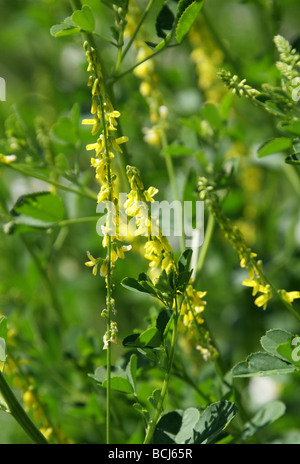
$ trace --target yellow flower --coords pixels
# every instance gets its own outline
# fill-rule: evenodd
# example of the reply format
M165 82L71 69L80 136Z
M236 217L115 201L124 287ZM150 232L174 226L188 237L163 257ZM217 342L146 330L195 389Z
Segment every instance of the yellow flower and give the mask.
M84 264L88 267L93 267L93 275L96 276L97 274L98 266L99 264L102 260L102 258L97 258L97 259L93 257L89 251L87 251L87 255L90 260Z
M263 293L263 294L256 298L255 303L255 305L259 307L263 307L264 311L266 309L268 301L273 297L273 295L269 285L265 286L266 287L260 286L260 287L259 291Z
M298 291L286 292L285 290L281 290L281 294L285 301L286 301L291 304L293 303L295 299L300 299L300 292Z
M37 404L37 400L35 395L32 390L33 389L28 389L23 395L23 400L25 405L25 409L28 410L36 406Z
M100 269L100 273L102 277L106 277L108 274L109 268L109 264L107 260L104 260L102 264Z
M157 127L155 126L151 128L144 128L143 131L145 135L144 138L145 142L152 146L160 146L161 142L161 130Z
M258 278L256 278L252 280L248 279L245 279L242 283L242 285L249 287L253 287L253 290L252 295L255 296L260 290L260 286L261 288L260 282Z
M149 187L149 189L148 190L144 192L144 194L146 201L150 202L154 202L154 201L153 197L160 191L157 188L153 187Z
M171 255L167 255L163 260L162 262L161 269L166 271L166 273L169 273L174 267L174 260L173 260Z

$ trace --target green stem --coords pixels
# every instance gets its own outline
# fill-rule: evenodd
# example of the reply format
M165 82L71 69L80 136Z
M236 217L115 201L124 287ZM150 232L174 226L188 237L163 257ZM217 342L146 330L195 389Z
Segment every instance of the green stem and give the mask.
M178 312L175 316L174 321L169 359L168 365L161 392L159 400L153 418L149 423L146 433L144 444L150 444L152 438L157 424L159 420L164 409L164 403L168 390L170 378L175 356L177 338L178 324L179 315Z
M118 44L115 42L114 42L101 34L96 32L97 31L93 31L93 35L94 35L100 38L110 44L116 47L118 47Z
M31 439L35 444L48 444L48 442L44 436L35 425L31 420L22 407L18 401L15 395L6 381L1 371L0 372L0 391L8 407L9 411L14 418L19 424L25 432Z
M112 255L112 239L111 235L108 235L107 257L108 265L108 270L106 278L106 288L107 292L106 296L107 306L107 333L106 333L108 342L107 345L107 377L106 400L106 444L110 444L111 440L110 432L111 428L110 423L111 425L111 337L112 333L111 329L112 309L112 274L113 270ZM99 98L102 116L105 148L107 159L107 180L109 191L109 204L111 205L113 201L113 188L111 167L111 163L109 155L109 151L108 130L105 115L105 110L103 96L99 93ZM111 222L111 215L109 210L108 213L109 222L108 227L110 230Z
M66 186L50 179L47 177L40 174L29 171L20 166L13 164L8 164L10 165L5 164L4 166L6 166L10 168L27 176L37 179L41 180L62 190L76 194L90 199L95 200L97 199L97 195L90 191L80 190L74 189L71 187Z
M136 68L147 61L154 58L155 57L161 53L167 48L175 47L179 45L178 44L170 45L169 46L167 41L166 43L163 47L158 50L154 52L150 55L144 59L140 61L125 71L112 77L112 82L114 83L133 71Z
M121 62L122 62L130 49L135 39L150 10L154 4L156 0L150 0L148 4L145 9L143 14L133 34L124 50L121 56Z
M93 216L91 217L86 217L80 218L68 219L61 221L56 224L56 226L61 227L61 228L66 227L70 225L75 225L88 222L94 222L98 220L99 220L99 216Z

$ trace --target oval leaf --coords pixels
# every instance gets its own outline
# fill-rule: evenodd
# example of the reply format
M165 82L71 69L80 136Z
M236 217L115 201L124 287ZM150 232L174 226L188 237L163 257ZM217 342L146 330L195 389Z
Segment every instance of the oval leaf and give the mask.
M176 39L178 43L182 42L184 38L190 30L197 17L203 6L204 2L204 0L199 0L201 1L195 1L188 6L182 14L180 18L179 19L176 30Z
M93 13L90 7L86 5L84 5L81 10L77 10L73 13L72 17L72 21L82 29L88 32L93 32L95 28L95 21Z
M261 377L265 376L287 374L297 371L296 367L278 358L267 353L259 352L249 356L246 361L238 364L232 369L232 373L233 377L247 378L248 377L261 376Z
M260 158L274 154L283 152L284 151L291 148L294 141L290 138L283 137L281 138L276 138L269 140L266 142L260 147L258 151L258 155Z
M35 193L26 195L19 197L11 212L12 215L19 217L19 216L32 218L46 223L55 223L61 221L64 217L65 211L64 206L62 200L58 195L48 192L39 192Z

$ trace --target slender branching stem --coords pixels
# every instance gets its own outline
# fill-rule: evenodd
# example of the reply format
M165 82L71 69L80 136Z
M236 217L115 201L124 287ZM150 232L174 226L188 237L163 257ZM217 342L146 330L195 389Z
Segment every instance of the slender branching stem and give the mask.
M19 424L25 432L35 444L48 444L48 442L44 436L32 421L20 404L1 371L0 372L0 392L8 408L8 411L14 418Z

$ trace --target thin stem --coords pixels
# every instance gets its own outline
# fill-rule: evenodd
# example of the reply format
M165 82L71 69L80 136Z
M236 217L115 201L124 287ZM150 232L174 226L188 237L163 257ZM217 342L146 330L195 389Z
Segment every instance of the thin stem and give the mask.
M121 60L122 62L130 49L135 39L150 10L154 4L156 0L150 0L148 4L145 9L143 14L133 34L124 50L121 56Z
M61 227L61 228L66 227L70 225L75 225L88 222L94 222L98 220L99 220L99 216L91 216L93 217L76 218L72 219L68 219L61 221L56 224L56 226Z
M1 371L0 372L0 391L8 407L9 411L14 418L19 424L25 432L31 439L35 444L48 444L48 442L44 436L35 425L20 404L15 395L6 381Z
M205 231L205 237L203 245L202 245L200 254L197 267L195 281L196 283L204 266L204 265L211 242L213 235L215 224L215 220L213 214L209 211L209 215L207 227Z
M174 299L175 305L173 316L173 327L171 343L170 352L168 359L168 363L164 380L160 396L153 418L149 423L146 433L144 444L150 444L152 438L157 424L159 420L164 409L164 404L168 390L171 374L174 362L177 343L178 324L180 315L181 307L184 300L184 296L182 294L181 301L178 308L178 302L176 294Z
M112 77L112 81L113 83L121 79L125 76L130 73L136 68L147 61L157 56L158 55L167 48L167 42L166 45L160 49L154 52L150 55L144 59L140 61L128 69L123 72Z
M146 436L143 444L150 444L152 438L157 424L160 418L164 408L164 403L168 389L172 369L175 356L176 344L177 340L178 322L178 314L174 317L174 322L172 335L171 346L168 365L161 392L159 400L153 418L150 422L146 432Z
M111 334L112 297L112 238L110 234L108 236L107 255L108 269L106 278L107 300L107 352L107 377L106 400L106 444L110 444L111 439L110 435L111 413ZM111 166L111 162L109 154L108 131L104 106L103 96L99 93L99 98L102 116L104 140L107 159L107 180L109 191L109 205L111 205L113 200L113 190ZM108 227L110 230L111 215L109 210L108 212L109 223Z
M20 166L13 164L8 164L10 165L5 164L4 166L6 166L10 168L27 176L37 179L41 180L58 188L58 189L73 193L90 199L95 200L97 199L97 195L90 191L80 190L74 189L71 187L66 186L50 179L47 177L40 174L29 171Z
M97 31L93 31L93 35L94 35L100 38L110 44L116 47L118 47L118 44L115 42L109 39L101 34L96 32Z

